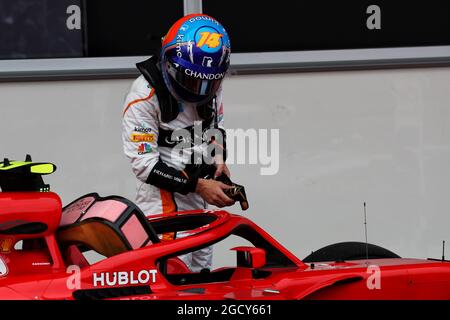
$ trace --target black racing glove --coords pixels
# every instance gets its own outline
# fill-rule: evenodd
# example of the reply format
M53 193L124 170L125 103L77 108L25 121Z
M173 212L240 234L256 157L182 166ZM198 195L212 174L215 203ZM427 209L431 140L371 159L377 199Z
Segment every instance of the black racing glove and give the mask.
M228 189L224 190L224 193L230 198L240 203L241 209L245 211L249 208L248 200L246 194L244 186L234 183L226 174L222 173L222 175L214 179L227 185L233 187ZM188 175L198 181L198 179L213 179L216 171L216 166L212 165L204 164L193 164L186 166L185 170Z

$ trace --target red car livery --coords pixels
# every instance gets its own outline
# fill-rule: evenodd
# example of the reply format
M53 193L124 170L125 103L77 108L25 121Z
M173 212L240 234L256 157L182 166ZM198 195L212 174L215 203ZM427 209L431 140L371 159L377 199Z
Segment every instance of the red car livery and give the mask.
M446 261L409 259L401 258L389 251L376 246L356 243L342 243L323 248L302 261L295 256L249 219L223 211L191 211L160 215L147 218L133 202L119 196L101 197L96 194L85 195L63 208L57 194L50 192L8 191L0 193L0 299L135 299L139 300L168 299L243 299L247 300L274 299L450 299L450 263ZM178 256L212 245L219 245L231 237L241 239L247 244L229 248L234 252L235 260L233 264L199 272L191 272ZM12 179L0 177L1 190L12 189ZM173 235L174 240L163 240L165 234ZM32 185L39 188L43 186L40 180Z

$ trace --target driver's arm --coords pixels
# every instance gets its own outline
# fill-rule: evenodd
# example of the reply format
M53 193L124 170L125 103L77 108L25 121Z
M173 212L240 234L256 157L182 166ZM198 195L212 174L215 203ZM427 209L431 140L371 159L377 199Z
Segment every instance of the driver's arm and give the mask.
M190 177L184 172L169 166L161 160L157 142L158 138L159 120L159 111L157 99L153 90L148 89L144 91L135 89L136 83L135 83L125 102L123 113L122 130L122 136L124 152L128 159L131 161L132 169L137 178L143 182L151 184L159 188L172 192L177 192L183 194L187 194L196 190L198 178L194 177Z

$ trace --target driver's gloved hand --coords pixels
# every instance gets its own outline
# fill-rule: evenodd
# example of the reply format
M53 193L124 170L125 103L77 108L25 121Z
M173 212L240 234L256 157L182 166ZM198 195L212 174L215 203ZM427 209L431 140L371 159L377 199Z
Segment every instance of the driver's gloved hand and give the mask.
M246 211L249 207L249 206L244 186L234 183L231 180L227 175L223 174L222 175L216 178L216 180L228 185L232 187L232 188L224 190L224 193L230 198L234 200L239 202L242 210Z
M215 180L219 181L223 183L232 187L232 188L223 191L230 198L234 200L239 202L242 210L248 210L249 206L244 186L235 183L225 174L223 172L220 176L215 178ZM185 170L188 175L203 179L213 179L216 171L216 167L211 164L206 164L191 164L186 166Z

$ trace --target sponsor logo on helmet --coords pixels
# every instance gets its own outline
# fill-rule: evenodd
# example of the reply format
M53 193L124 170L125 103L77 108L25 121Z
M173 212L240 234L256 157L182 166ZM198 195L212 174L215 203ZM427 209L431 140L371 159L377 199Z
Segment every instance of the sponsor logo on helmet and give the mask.
M213 58L206 56L204 58L203 56L202 66L207 67L212 67Z
M204 80L216 80L223 79L225 75L225 73L208 74L208 73L197 72L190 69L185 69L184 71L186 75L199 79Z
M178 34L176 40L176 52L177 56L181 58L183 55L181 49L182 51L182 44L184 36L183 34Z
M189 19L189 22L192 23L196 21L201 21L201 20L214 22L215 24L219 25L218 21L212 18L213 17L205 16L196 16L194 17Z

